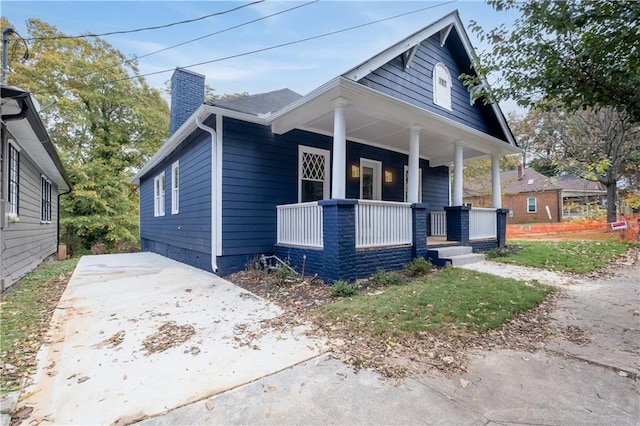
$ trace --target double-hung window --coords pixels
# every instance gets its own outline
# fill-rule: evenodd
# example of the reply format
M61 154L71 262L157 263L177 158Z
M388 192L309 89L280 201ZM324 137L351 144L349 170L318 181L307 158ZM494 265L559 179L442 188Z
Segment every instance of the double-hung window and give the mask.
M536 213L537 211L537 201L536 197L529 197L527 200L527 212L530 213Z
M18 217L19 211L19 166L20 162L19 160L20 154L17 148L13 144L9 144L8 161L8 193L9 213Z
M179 162L177 161L172 164L171 187L171 195L172 209L171 214L179 214Z
M165 172L163 172L154 178L154 216L165 216Z
M51 223L51 218L52 208L51 204L52 196L52 189L51 182L45 177L41 175L41 217L40 219L42 223Z

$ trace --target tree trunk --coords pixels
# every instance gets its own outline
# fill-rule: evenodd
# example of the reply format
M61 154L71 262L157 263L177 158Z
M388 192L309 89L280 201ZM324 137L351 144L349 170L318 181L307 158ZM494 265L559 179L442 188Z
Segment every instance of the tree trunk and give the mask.
M606 182L607 194L607 222L611 223L617 221L617 187L616 180L612 182Z

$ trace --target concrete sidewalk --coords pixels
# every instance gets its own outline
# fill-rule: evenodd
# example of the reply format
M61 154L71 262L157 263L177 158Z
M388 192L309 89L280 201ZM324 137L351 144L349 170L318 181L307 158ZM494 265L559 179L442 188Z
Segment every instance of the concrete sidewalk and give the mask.
M531 353L506 350L483 351L472 354L468 372L454 377L431 376L394 382L370 371L355 371L328 356L323 356L233 390L142 422L143 425L204 424L428 424L461 425L511 424L566 425L572 424L617 425L637 425L640 417L640 395L636 373L640 343L638 270L632 266L621 270L614 277L598 280L581 280L546 271L483 262L473 267L486 272L499 271L503 275L525 280L537 279L559 287L566 293L554 315L561 326L574 325L585 329L591 340L582 347L561 339L555 339L546 346L550 349Z
M214 275L154 254L138 253L133 254L86 256L81 259L52 318L49 343L43 345L38 355L38 369L33 382L22 394L28 396L19 406L34 408L30 418L22 423L47 422L58 424L98 424L127 423L159 414L252 381L318 355L320 350L316 342L295 331L280 334L266 333L260 326L261 320L275 317L282 312L278 307ZM196 332L187 341L160 352L147 354L143 342L168 323ZM180 332L166 337L166 345L181 337Z

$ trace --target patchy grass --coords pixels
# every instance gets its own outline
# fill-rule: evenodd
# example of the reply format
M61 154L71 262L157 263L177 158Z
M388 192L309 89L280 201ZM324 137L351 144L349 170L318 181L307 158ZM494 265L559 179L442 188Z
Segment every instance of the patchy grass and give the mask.
M374 337L386 336L398 339L414 337L421 333L448 333L452 331L484 331L498 327L517 313L531 308L539 304L552 289L538 284L526 284L513 279L506 279L483 273L458 268L448 268L402 286L386 287L383 292L354 296L323 307L321 314L327 320L334 324L346 325L352 332L365 334Z
M0 363L1 361L0 389L2 393L18 389L23 378L29 374L35 365L35 357L38 351L56 305L65 288L69 277L79 260L75 258L70 260L45 262L1 295L0 302L1 311L0 316Z
M510 241L509 246L517 246L519 250L510 250L504 253L505 255L493 257L492 260L499 262L528 266L545 269L582 274L593 271L608 264L617 257L625 252L629 246L625 243L612 241L562 241L558 242L546 241Z

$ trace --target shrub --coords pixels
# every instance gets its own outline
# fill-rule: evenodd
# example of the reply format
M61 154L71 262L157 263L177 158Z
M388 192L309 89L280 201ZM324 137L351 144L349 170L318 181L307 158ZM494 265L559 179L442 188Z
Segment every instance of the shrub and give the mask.
M428 260L422 257L418 257L411 262L405 265L405 269L408 275L413 276L425 275L433 271L434 267L432 263Z
M343 280L338 280L333 284L330 292L331 296L336 297L349 297L357 294L357 286L353 283L349 283Z
M498 247L489 251L488 250L485 254L486 258L490 259L497 258L502 258L507 257L513 253L517 251L513 249L505 246L506 247Z
M383 286L389 286L400 285L404 284L402 277L398 273L392 272L387 272L380 268L376 272L372 278L372 280L375 284Z

